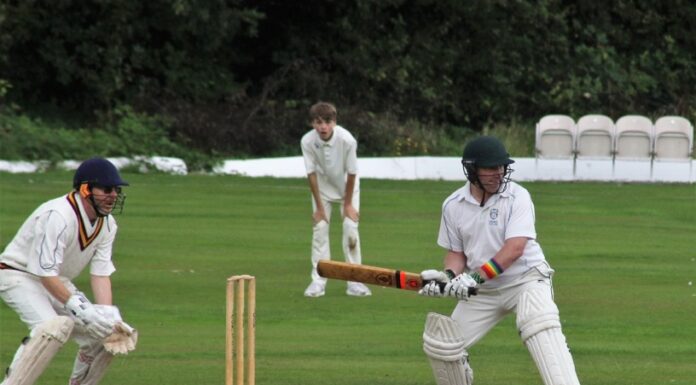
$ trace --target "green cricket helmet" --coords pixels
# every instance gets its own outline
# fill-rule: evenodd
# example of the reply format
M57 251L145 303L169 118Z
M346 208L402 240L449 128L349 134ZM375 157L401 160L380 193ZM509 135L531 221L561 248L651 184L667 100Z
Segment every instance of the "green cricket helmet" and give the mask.
M489 136L480 136L470 142L465 146L461 162L466 176L469 181L477 186L482 187L478 174L479 168L496 168L502 166L504 171L501 177L501 183L496 193L501 192L505 190L509 181L512 170L509 166L514 163L502 142L497 138Z

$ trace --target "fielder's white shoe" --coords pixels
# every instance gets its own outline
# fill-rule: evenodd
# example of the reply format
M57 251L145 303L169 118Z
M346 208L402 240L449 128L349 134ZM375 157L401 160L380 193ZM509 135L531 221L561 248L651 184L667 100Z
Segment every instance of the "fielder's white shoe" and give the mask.
M346 294L350 295L351 296L369 296L372 294L369 288L365 285L361 283L355 282L348 282L347 287Z
M309 297L317 297L324 296L325 292L325 284L320 282L312 282L306 289L304 293L304 296Z

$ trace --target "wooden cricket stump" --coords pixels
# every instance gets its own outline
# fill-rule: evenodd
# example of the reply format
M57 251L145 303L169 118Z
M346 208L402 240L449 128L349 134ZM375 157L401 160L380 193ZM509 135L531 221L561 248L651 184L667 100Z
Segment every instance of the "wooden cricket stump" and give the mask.
M246 275L237 275L227 278L226 303L226 385L232 385L235 379L234 385L255 385L255 352L256 284L254 276Z

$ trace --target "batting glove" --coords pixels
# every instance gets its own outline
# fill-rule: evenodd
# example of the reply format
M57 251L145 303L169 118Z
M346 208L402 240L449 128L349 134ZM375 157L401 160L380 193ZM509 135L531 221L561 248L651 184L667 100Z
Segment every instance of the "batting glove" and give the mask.
M428 282L419 291L419 295L438 297L442 297L443 295L442 287L450 281L450 276L453 276L453 273L447 274L449 272L434 270L425 270L421 272L421 278L424 282Z
M443 292L444 296L454 297L460 300L468 300L469 297L476 294L476 289L479 283L471 276L466 273L462 273L453 279L445 285Z
M65 309L71 313L78 322L85 327L89 335L100 340L101 340L110 335L113 329L114 322L108 321L104 316L100 314L92 303L81 293L78 293L71 296L65 304Z

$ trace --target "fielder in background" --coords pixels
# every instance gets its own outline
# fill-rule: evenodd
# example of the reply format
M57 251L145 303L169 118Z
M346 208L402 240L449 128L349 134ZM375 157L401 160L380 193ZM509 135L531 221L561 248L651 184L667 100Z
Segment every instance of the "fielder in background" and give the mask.
M317 264L319 260L330 259L329 227L333 203L341 204L341 213L343 220L343 236L342 243L345 260L350 263L361 264L360 240L358 230L360 197L359 180L357 173L357 141L347 130L336 124L337 110L331 103L319 102L311 107L309 112L312 129L301 138L301 147L312 197L313 217L313 230L311 256L312 266L311 276L312 281L303 294L308 297L319 297L324 295L327 280L317 274ZM346 294L354 296L368 296L372 293L365 285L357 282L348 282Z
M137 332L123 321L117 308L112 305L112 290L110 276L115 270L112 260L112 247L118 227L111 213L122 208L124 197L120 187L128 185L120 176L115 166L104 158L94 158L81 163L74 176L73 183L74 190L66 195L45 202L31 214L0 256L0 296L8 306L14 310L30 330L29 336L24 338L9 367L2 385L31 385L36 381L65 342L72 338L78 343L79 349L69 381L70 385L95 385L102 378L114 354L124 354L134 349L137 341ZM94 304L71 282L89 264L91 281Z
M435 281L425 286L419 293L428 296L451 296L459 300L450 318L436 313L428 314L423 335L425 352L429 359L438 385L472 385L474 372L469 365L467 350L481 339L499 322L510 313L516 313L516 324L521 338L531 355L546 385L579 385L572 357L562 332L558 309L554 301L551 279L553 272L536 240L534 207L529 192L518 184L510 181L512 160L501 142L497 138L483 136L471 141L464 149L462 163L468 182L443 202L438 244L446 250L443 270L426 270L421 273L422 278L447 283L442 293ZM468 287L478 287L478 295L469 297Z

